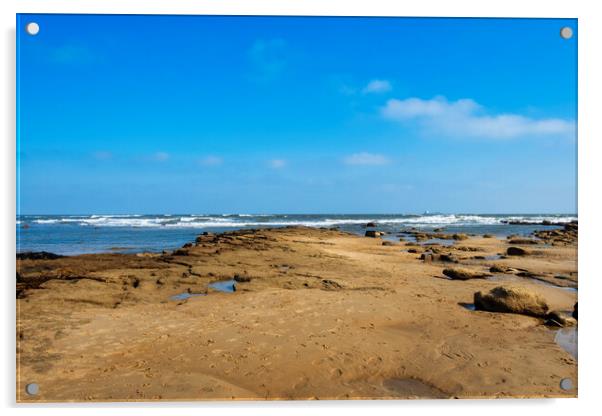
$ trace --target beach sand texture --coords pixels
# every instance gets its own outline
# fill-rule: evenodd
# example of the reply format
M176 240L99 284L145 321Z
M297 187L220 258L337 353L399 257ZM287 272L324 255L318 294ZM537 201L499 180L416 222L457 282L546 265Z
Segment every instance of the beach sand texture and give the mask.
M44 259L17 259L17 398L18 402L192 400L463 398L518 397L575 397L577 393L577 360L555 342L555 330L544 324L545 317L472 310L474 294L502 286L519 287L544 298L551 311L573 311L577 295L576 228L570 236L545 236L535 244L478 236L460 239L448 247L391 242L327 229L294 227L264 230L245 230L201 237L173 253L102 254ZM482 276L465 280L450 280L442 271L458 267ZM236 292L228 293L211 288L210 282L236 279ZM27 383L38 383L40 392L33 397L24 393ZM567 391L560 388L560 380L570 378L575 388ZM510 246L525 249L523 255L505 255ZM431 247L435 255L420 256Z

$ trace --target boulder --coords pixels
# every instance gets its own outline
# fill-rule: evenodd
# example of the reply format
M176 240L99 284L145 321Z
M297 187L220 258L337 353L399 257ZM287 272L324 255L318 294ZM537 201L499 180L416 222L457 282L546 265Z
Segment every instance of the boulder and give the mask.
M576 302L574 306L574 308L572 313L572 317L576 319L578 319L578 302Z
M509 247L506 251L507 255L516 256L523 256L528 254L528 251L522 248L511 246L513 247Z
M366 227L370 227L372 228L377 226L378 225L374 222L369 222L364 226Z
M484 233L483 238L493 238L495 237L491 234L485 234Z
M469 238L467 234L461 233L455 233L457 234L453 234L452 237L455 240L465 240Z
M382 244L384 246L393 246L398 245L394 242L390 241L383 241Z
M493 312L511 313L522 314L537 317L544 317L548 314L549 307L545 299L538 294L524 288L511 286L499 286L486 293L478 292L474 293L474 304L476 309Z
M453 280L461 280L480 279L492 276L488 273L480 272L462 268L449 268L443 270L443 274L449 278Z
M545 324L549 326L565 327L569 326L573 326L577 323L576 319L560 311L552 311L546 316L546 320Z
M376 238L382 236L384 233L378 231L372 230L367 230L365 233L365 237L369 237Z

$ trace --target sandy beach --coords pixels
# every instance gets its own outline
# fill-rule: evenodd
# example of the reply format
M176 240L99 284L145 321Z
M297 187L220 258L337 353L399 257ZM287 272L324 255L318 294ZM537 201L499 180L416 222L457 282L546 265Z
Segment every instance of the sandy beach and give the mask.
M576 327L572 316L577 298L577 225L573 224L554 232L543 232L532 238L437 235L450 246L403 241L397 236L364 237L332 229L293 227L202 235L178 250L163 253L95 254L53 258L23 255L17 262L17 400L21 402L60 401L89 401L335 399L570 397L577 396L577 359L555 342L560 326ZM475 309L475 292L487 293L497 287L520 289L545 307L541 313L527 305L521 314ZM27 383L38 383L40 392L33 397L24 393ZM571 378L574 389L561 390L560 380ZM223 281L236 290L230 293L211 283ZM412 233L418 241L434 237Z

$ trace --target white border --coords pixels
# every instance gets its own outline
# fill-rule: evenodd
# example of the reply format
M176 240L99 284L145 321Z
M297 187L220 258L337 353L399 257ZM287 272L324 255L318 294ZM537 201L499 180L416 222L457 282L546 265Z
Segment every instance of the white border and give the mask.
M364 1L350 0L212 0L197 1L185 0L149 1L137 0L2 0L2 51L0 68L3 96L0 101L2 141L1 179L2 213L0 222L1 238L0 260L3 267L2 286L4 318L2 322L2 376L0 388L3 406L9 407L7 414L40 411L39 406L16 406L14 381L15 315L14 306L15 222L15 70L14 66L15 42L15 13L83 13L162 14L312 15L492 17L579 17L579 220L581 224L579 258L580 287L579 376L579 399L547 400L367 402L294 402L225 403L98 405L91 407L76 405L46 405L44 410L52 415L116 413L117 408L128 409L133 413L143 412L148 415L213 413L217 414L242 413L249 415L279 414L283 413L304 415L308 413L329 414L336 411L357 415L373 412L388 414L419 411L427 414L466 415L471 413L493 415L527 411L566 415L592 411L596 406L600 385L600 322L597 316L602 277L596 260L601 242L602 191L600 165L602 132L600 126L599 103L602 66L599 50L602 39L602 19L595 9L596 2L507 0L503 1L449 0L429 0L398 2L375 0Z

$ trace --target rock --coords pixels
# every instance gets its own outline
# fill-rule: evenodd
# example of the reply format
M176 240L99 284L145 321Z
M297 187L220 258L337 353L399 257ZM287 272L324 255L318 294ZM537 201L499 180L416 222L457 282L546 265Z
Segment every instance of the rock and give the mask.
M458 249L457 250L469 252L476 252L483 251L483 250L477 247L473 247L461 246L456 248Z
M24 252L16 254L16 259L21 260L52 260L65 257L65 256L43 251L39 252Z
M524 245L534 244L538 244L540 243L536 240L525 238L515 238L510 240L509 239L509 244Z
M183 249L176 249L178 250L174 250L172 253L173 256L188 256L189 254L189 252L187 250Z
M329 279L323 279L322 282L322 288L325 290L339 290L343 289L343 286L337 282Z
M253 277L242 275L235 274L233 278L236 282L244 283L249 282L253 279L251 278Z
M453 234L452 237L455 240L465 240L469 238L467 234L461 233L455 233L457 234Z
M372 230L367 230L365 233L365 237L369 237L376 238L382 236L384 233L378 231Z
M377 227L377 224L374 222L368 222L365 226L365 227L369 227L374 228L372 227Z
M432 231L438 233L443 231L445 229L443 228L436 228Z
M397 244L391 241L383 241L382 244L384 246L394 246Z
M577 322L575 318L571 317L564 313L560 311L552 311L546 316L546 320L545 324L549 326L565 327L570 326L574 326Z
M572 313L572 317L576 319L578 319L578 302L576 302L574 306L574 308Z
M510 273L513 269L509 267L498 265L494 265L490 267L489 271L492 273Z
M487 293L479 292L474 293L474 304L476 309L493 312L511 313L522 314L537 317L544 317L548 314L549 307L545 299L538 294L523 288L510 286L498 286Z
M516 256L523 256L528 254L528 251L522 248L518 247L509 247L506 251L507 255Z
M458 261L457 257L450 253L446 254L442 254L438 255L438 260L444 262L458 263Z
M483 238L493 238L495 237L491 234L485 234L484 233Z
M410 249L408 249L407 252L410 253L416 254L420 252L417 249L413 248Z
M485 273L462 268L449 268L443 270L443 274L453 280L465 280L485 278L491 276L489 273Z
M417 242L429 240L429 236L427 234L423 233L415 233L414 236Z

